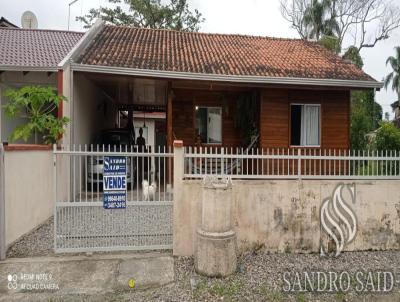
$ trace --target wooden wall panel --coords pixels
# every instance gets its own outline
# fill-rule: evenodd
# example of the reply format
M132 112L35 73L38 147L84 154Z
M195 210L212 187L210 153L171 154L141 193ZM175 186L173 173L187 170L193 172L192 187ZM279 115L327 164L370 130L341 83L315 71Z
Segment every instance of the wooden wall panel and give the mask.
M323 98L323 111L322 134L322 143L324 148L339 148L350 149L350 135L349 131L350 127L350 91L329 91L324 93Z
M222 107L222 145L227 147L240 146L241 142L239 131L235 127L234 121L235 107L235 102L237 94L233 92L219 92L199 90L174 89L173 112L172 125L173 123L173 131L177 139L182 139L185 145L194 145L196 139L194 119L195 115L195 106Z
M321 149L349 149L349 143L350 91L331 90L333 91L282 89L273 88L262 90L260 106L260 147L267 148L288 148L290 143L290 103L314 103L321 104ZM184 145L194 145L196 136L194 126L195 106L217 106L223 108L223 129L222 138L224 146L241 147L240 131L234 126L235 102L238 92L221 92L204 90L174 89L174 95L172 108L172 122L173 132L176 138L183 140Z
M266 148L269 147L289 147L289 119L288 90L269 89L263 91L261 95L260 116L260 147Z
M339 91L335 90L331 91L298 90L278 89L266 89L262 91L260 128L261 128L260 146L264 148L276 148L274 147L287 148L290 144L290 103L315 103L321 105L321 149L327 149L331 148L342 149L349 149L350 94L350 91Z

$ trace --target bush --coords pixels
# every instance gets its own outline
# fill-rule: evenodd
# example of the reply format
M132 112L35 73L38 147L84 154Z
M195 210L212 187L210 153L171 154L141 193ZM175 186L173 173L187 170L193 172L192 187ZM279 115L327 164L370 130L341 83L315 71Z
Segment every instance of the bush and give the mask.
M375 142L376 140L376 146L377 150L400 150L400 129L397 128L393 123L389 122L382 122L381 126L377 131L376 137Z

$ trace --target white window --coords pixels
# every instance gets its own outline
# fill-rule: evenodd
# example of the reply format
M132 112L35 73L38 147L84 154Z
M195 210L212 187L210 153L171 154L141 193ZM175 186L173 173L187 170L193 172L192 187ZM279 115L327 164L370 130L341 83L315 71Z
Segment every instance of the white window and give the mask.
M310 104L291 104L291 138L290 136L292 146L320 146L320 105Z
M201 143L216 144L222 144L222 107L200 107L196 106L195 111L196 109L196 136L197 134L196 143L199 139Z

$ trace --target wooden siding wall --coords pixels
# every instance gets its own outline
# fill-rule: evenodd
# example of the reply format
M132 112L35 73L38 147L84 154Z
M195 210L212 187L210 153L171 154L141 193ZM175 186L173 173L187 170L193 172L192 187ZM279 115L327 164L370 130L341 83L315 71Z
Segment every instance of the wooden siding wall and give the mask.
M288 148L290 144L290 103L314 103L321 104L321 149L349 149L350 96L350 92L337 90L301 90L272 88L262 90L261 94L260 109L260 148ZM223 127L222 134L223 146L231 147L242 147L239 131L234 127L235 102L238 92L219 92L204 90L180 89L173 89L174 96L172 103L172 126L174 139L182 139L185 145L195 145L195 126L194 122L195 106L214 106L223 108Z
M264 89L262 93L260 107L261 116L260 123L260 147L265 148L288 148L290 145L290 103L315 103L321 105L321 149L349 149L350 103L350 92L334 90L333 91L317 90L299 90L277 89Z
M239 133L234 124L234 119L236 99L237 94L233 92L218 92L202 90L174 89L174 95L172 107L172 123L173 133L176 139L183 140L185 146L195 145L196 136L195 131L195 106L222 107L222 145L228 147L241 146L241 141Z

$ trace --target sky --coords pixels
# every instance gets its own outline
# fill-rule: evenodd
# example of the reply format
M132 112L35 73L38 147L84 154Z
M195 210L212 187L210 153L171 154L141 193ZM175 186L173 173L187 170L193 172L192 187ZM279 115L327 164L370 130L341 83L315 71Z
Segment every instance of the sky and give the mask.
M297 33L281 15L279 0L188 0L191 9L197 8L206 20L201 27L201 32L231 33L277 37L298 38ZM0 15L17 25L21 25L21 16L24 11L29 10L35 13L38 19L39 29L61 29L66 30L68 26L68 4L73 0L0 0ZM371 49L363 49L361 55L364 61L364 70L377 80L381 81L390 71L390 67L385 65L387 57L394 54L394 47L400 45L400 29L397 29L392 35L390 39L381 42ZM78 0L70 8L70 30L84 31L83 26L80 22L75 21L75 17L85 14L89 9L108 4L106 0ZM393 115L390 104L396 100L396 94L390 90L383 89L376 93L376 100L383 106L383 112L389 112L392 118Z

